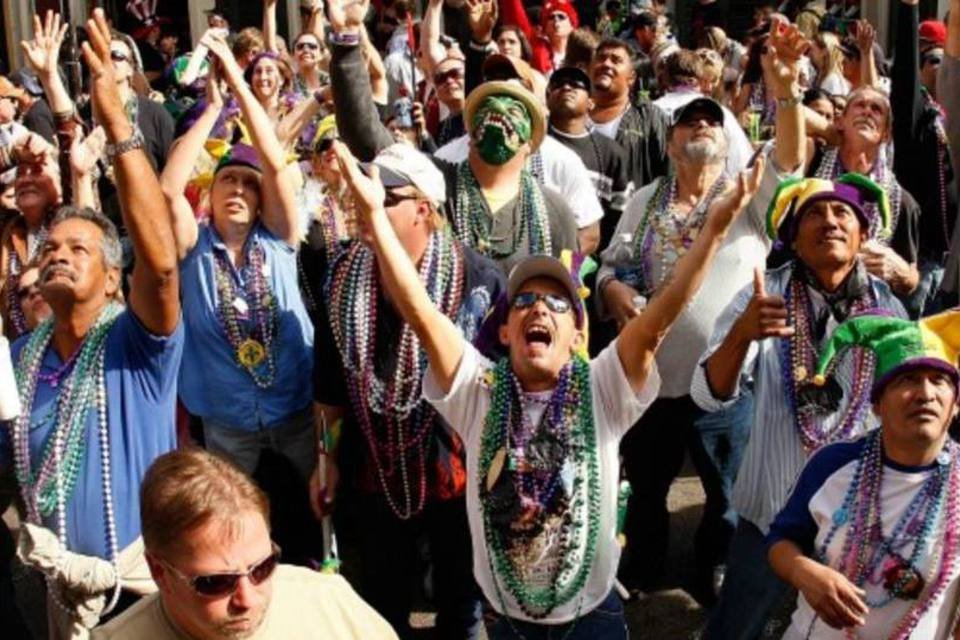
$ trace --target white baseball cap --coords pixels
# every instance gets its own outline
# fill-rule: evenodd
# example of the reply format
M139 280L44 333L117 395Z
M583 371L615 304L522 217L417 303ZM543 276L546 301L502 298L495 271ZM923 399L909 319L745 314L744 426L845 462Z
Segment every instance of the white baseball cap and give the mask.
M368 169L371 164L379 169L380 179L385 187L415 186L436 206L442 205L446 199L446 189L443 174L428 157L408 144L396 143L381 150L371 163L365 163L363 168Z

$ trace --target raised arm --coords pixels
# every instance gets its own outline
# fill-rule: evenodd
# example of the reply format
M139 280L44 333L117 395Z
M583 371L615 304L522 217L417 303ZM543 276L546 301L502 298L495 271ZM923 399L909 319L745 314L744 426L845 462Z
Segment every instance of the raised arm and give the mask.
M444 0L428 0L421 22L421 39L420 44L421 60L426 74L432 77L434 67L446 57L446 48L440 43L442 9Z
M321 104L314 96L301 99L276 127L276 135L283 149L291 149L304 129L316 116L320 112Z
M330 67L331 81L339 134L353 154L362 161L370 161L379 150L394 143L393 137L380 120L371 92L367 67L360 50L361 26L367 2L348 3L344 0L332 0L329 6L330 25L335 38L340 38L344 43L332 45L332 58Z
M369 85L374 102L382 105L388 103L389 89L389 83L383 58L371 40L365 26L361 25L361 39L362 53L369 76Z
M325 43L325 37L324 4L323 0L313 0L313 4L306 9L308 16L302 31L311 33L315 35L320 43Z
M209 137L220 115L223 104L223 98L219 86L219 79L215 69L216 65L211 65L206 88L206 105L203 112L191 128L175 142L171 149L169 157L160 178L161 188L168 205L177 249L178 260L183 260L195 245L198 237L198 226L194 212L184 193L196 164L196 160L203 152L205 142Z
M242 73L225 39L219 33L205 36L205 43L220 62L224 77L239 105L253 145L256 149L263 168L261 187L260 220L270 232L293 247L298 245L297 219L295 189L291 172L287 171L287 154L277 138L273 124L245 81Z
M876 34L875 28L867 19L862 19L856 22L856 34L857 46L860 53L861 74L860 79L860 86L866 86L876 88L879 86L879 76L877 70L874 52L874 45Z
M923 100L919 75L918 0L898 0L897 5L896 51L892 70L891 99L893 143L898 152L894 155L894 173L902 172L902 168L915 161L915 155L927 151L918 146L916 132L923 110Z
M776 111L775 161L778 169L784 171L793 171L801 167L806 155L806 136L802 101L802 90L799 83L800 70L799 61L810 45L794 25L789 25L781 18L773 16L766 54L761 58L766 81L773 91L778 103Z
M758 189L763 172L764 160L758 159L751 171L742 173L737 177L735 185L710 205L707 220L692 246L677 262L672 271L652 298L643 313L628 322L617 339L618 355L633 389L639 392L642 388L658 347L683 309L698 290L730 225Z
M369 228L381 278L391 301L419 338L428 358L433 374L445 394L451 387L463 353L462 332L431 301L414 265L400 243L384 209L383 203L385 195L376 166L370 166L370 178L362 174L354 158L342 143L336 143L335 148L342 172L352 192L358 216Z
M276 0L263 0L262 32L264 43L264 50L277 53L279 52L277 37Z
M73 202L75 206L81 207L97 208L92 172L97 163L101 158L105 147L106 139L103 127L97 126L86 138L79 136L75 137L70 148L70 158Z
M156 175L141 144L120 152L112 159L123 222L132 242L135 257L129 306L144 327L154 335L171 335L178 325L180 310L176 248L170 223L170 215ZM111 32L101 9L97 8L86 26L89 40L82 45L84 59L91 73L91 101L95 117L103 127L109 145L128 144L135 135L118 93L114 66L110 54Z

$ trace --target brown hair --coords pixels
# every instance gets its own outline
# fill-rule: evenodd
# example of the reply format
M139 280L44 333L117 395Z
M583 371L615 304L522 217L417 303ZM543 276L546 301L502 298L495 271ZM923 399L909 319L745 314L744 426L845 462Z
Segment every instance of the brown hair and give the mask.
M670 88L681 85L698 84L704 72L704 65L702 60L693 50L681 49L670 55L665 62L665 70Z
M568 41L564 61L564 66L574 66L586 69L591 63L599 43L599 37L592 31L585 28L578 28L571 32Z
M188 448L169 452L157 458L148 469L142 482L140 496L140 510L143 540L148 551L161 555L170 553L189 532L211 521L216 521L233 532L244 512L255 511L260 513L269 528L269 503L266 496L247 475L224 459L198 448Z
M263 51L265 45L262 33L257 27L246 27L237 34L232 47L232 52L235 58L240 59L242 56L255 49Z

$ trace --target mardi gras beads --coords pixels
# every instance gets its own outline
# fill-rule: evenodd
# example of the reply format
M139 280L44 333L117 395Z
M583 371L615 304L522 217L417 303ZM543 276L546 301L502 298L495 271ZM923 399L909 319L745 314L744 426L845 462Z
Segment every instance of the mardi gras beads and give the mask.
M216 311L226 338L232 349L236 363L248 373L258 388L267 389L272 385L275 377L276 357L273 343L279 320L278 303L269 283L264 249L254 240L250 240L246 253L246 274L242 293L238 292L229 259L224 251L213 250L214 276L219 300ZM251 326L248 331L241 325L241 317L249 317ZM261 366L266 366L266 371L261 370Z
M501 474L512 473L514 486L521 499L534 500L553 497L543 491L549 484L532 485L523 478L524 469L532 466L523 457L523 451L531 439L523 432L523 396L506 357L493 368L490 406L484 423L478 472L481 505L490 566L498 592L501 583L526 615L533 619L542 619L557 607L569 602L580 593L592 570L599 536L600 504L599 467L590 382L589 362L576 355L566 366L544 412L541 427L559 436L566 454L556 464L559 468L568 462L574 466L571 493L567 500L554 500L551 505L540 505L541 510L559 523L557 547L559 551L548 586L538 588L528 584L523 560L529 547L535 540L513 534L510 522L506 523L491 490L497 483ZM504 465L503 458L508 455L517 458L512 465ZM560 473L560 468L541 470L548 475ZM503 453L506 447L512 449L509 454Z
M380 291L375 254L358 241L344 251L333 266L326 287L331 330L342 360L352 407L365 439L387 503L398 518L407 520L422 511L426 497L425 440L435 421L434 410L421 399L422 376L426 366L426 356L415 333L408 323L404 323L396 349L397 356L392 375L383 380L375 370L378 311ZM431 300L447 317L454 318L462 303L465 273L462 250L447 229L431 233L427 249L420 263L420 277ZM411 457L415 459L418 488L415 497L411 488L408 465ZM398 476L403 499L395 498L389 479L396 481Z

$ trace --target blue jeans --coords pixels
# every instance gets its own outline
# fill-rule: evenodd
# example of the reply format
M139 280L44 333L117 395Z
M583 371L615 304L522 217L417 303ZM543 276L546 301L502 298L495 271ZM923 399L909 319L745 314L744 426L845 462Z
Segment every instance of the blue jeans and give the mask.
M607 597L595 609L568 623L554 625L533 623L505 617L494 612L488 614L486 626L489 640L625 640L628 636L623 604L615 590L611 590Z
M736 525L736 515L730 505L730 497L752 422L752 395L745 392L737 402L723 411L708 413L698 407L689 396L658 399L625 436L620 447L626 474L633 490L629 503L625 526L627 545L620 571L621 581L629 588L653 589L659 586L665 572L669 535L669 515L667 497L671 484L682 468L685 451L689 452L706 494L704 513L694 540L698 586L702 589L708 586L715 566L723 563Z
M935 262L923 259L918 263L919 279L917 287L907 298L902 300L910 318L916 318L930 314L936 311L934 307L940 284L944 276L944 266Z
M741 518L730 546L726 575L717 605L712 610L704 635L705 640L755 640L759 638L769 617L788 601L796 599L796 591L778 578L771 568L767 558L768 549L764 535L755 525Z

